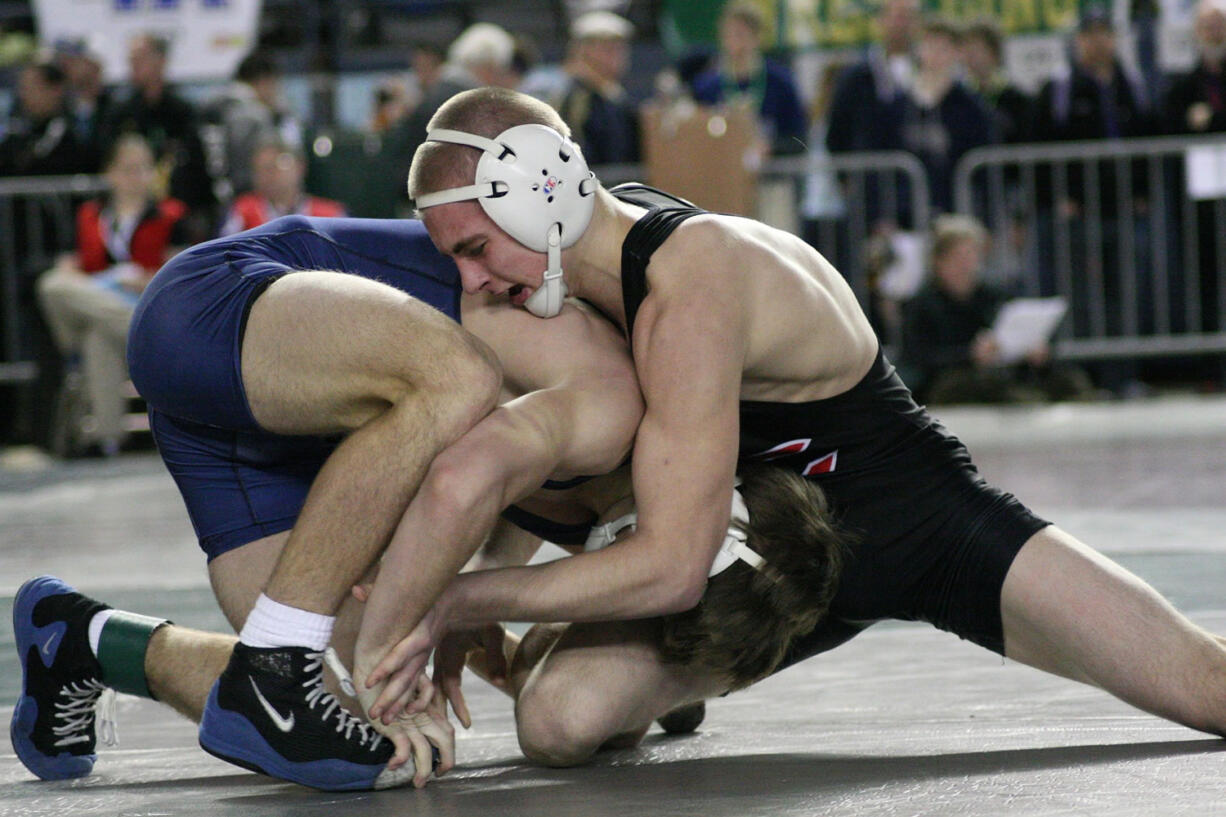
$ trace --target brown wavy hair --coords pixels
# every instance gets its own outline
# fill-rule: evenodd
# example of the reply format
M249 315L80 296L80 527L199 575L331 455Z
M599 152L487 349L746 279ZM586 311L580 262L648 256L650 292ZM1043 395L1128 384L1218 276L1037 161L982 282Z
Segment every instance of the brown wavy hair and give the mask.
M824 493L818 485L790 471L765 465L742 470L742 492L749 511L747 545L765 559L766 568L761 573L740 560L710 580L700 604L686 612L660 617L659 649L665 662L685 664L728 677L731 690L743 688L773 673L796 638L810 633L827 614L848 549L855 539L834 522Z

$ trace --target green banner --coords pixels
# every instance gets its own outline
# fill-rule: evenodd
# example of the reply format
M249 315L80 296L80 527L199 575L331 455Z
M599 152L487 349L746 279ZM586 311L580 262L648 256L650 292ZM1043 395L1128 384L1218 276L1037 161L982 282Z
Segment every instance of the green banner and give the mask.
M770 50L820 47L841 48L862 46L877 40L877 15L881 0L758 0L767 21L766 47ZM1062 33L1071 29L1077 19L1079 0L923 0L924 11L966 21L985 16L996 18L1006 35L1037 33ZM665 7L674 31L682 42L690 44L715 44L715 19L722 3L717 0L673 0Z

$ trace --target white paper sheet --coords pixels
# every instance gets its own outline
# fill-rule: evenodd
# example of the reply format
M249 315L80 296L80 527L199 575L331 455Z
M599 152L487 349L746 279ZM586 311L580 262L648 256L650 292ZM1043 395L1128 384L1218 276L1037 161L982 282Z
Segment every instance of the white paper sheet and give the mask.
M1022 298L1009 301L1001 307L992 329L1000 354L999 364L1008 365L1020 361L1027 353L1040 346L1048 340L1067 311L1067 300L1062 297Z

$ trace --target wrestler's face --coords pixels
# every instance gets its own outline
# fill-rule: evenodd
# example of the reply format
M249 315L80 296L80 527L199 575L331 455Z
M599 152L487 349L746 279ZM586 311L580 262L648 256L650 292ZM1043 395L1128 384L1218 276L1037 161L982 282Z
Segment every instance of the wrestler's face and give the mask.
M464 201L428 208L422 215L423 221L436 247L455 261L460 272L463 287L466 293L489 292L495 294L508 294L512 303L521 306L542 282L546 261L544 253L535 252L520 244L499 228L475 201Z

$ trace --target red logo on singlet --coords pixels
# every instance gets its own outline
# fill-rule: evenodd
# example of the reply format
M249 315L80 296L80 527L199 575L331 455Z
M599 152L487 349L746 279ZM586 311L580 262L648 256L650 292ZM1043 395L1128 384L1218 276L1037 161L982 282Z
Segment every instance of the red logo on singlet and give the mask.
M794 454L802 453L808 449L811 443L811 438L793 440L778 444L766 450L750 456L751 458L767 461Z
M769 461L792 455L803 453L808 450L812 442L811 437L784 442L751 456L750 459ZM837 463L838 450L837 449L807 463L801 474L805 477L833 472Z
M832 473L835 469L837 461L838 450L835 450L809 463L802 472L802 475L807 477L819 474Z

